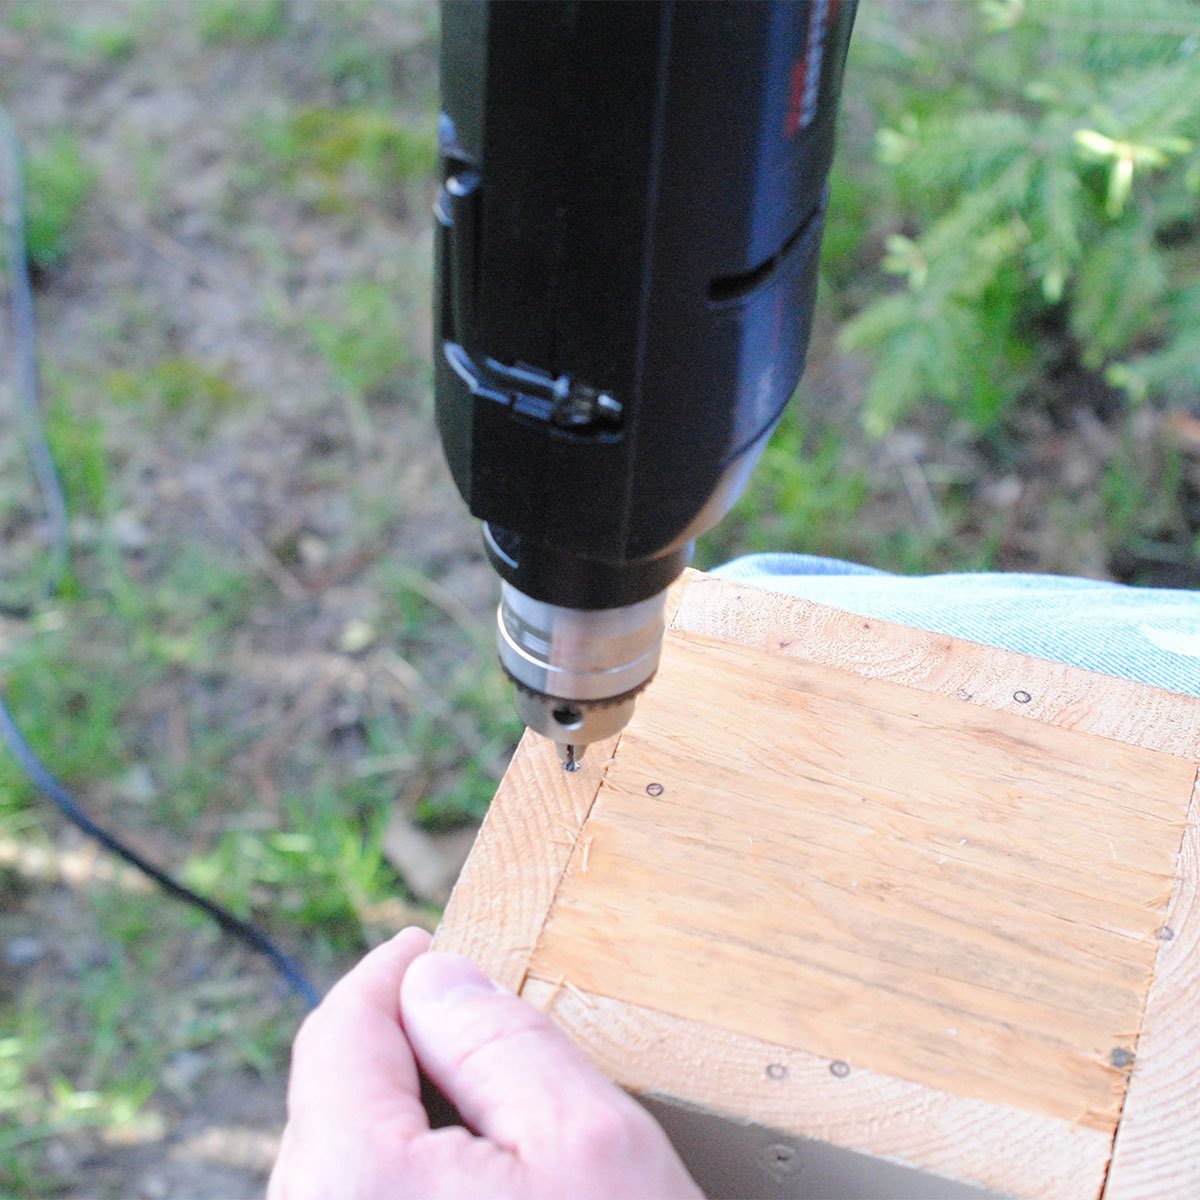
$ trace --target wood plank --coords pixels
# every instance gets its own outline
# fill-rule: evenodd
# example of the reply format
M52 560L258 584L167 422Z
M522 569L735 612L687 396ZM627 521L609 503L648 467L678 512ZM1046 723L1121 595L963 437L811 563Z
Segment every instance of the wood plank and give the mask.
M1018 1196L1097 1196L1110 1161L1112 1110L1085 1109L1084 1121L968 1096L890 1073L866 1058L851 1062L849 1076L831 1075L829 1058L809 1047L773 1045L758 1027L748 1033L665 1011L644 996L633 1002L585 991L587 973L530 959L556 892L605 865L605 846L596 840L609 791L598 792L607 753L615 796L641 813L648 798L616 775L636 740L590 752L583 778L563 775L549 745L529 737L501 789L439 934L438 946L470 954L503 982L546 1004L611 1075L637 1091L665 1096L683 1127L703 1136L695 1106L763 1125L755 1153L776 1149L768 1125L808 1139L805 1170L842 1162L819 1147L846 1147L846 1180L880 1181L879 1194L924 1195L923 1187L862 1171L856 1152ZM829 667L955 699L963 707L999 713L1194 760L1200 757L1200 701L1135 684L688 573L672 596L673 629L741 642L783 659ZM1059 999L1069 998L1076 968L1092 972L1099 954L1111 962L1118 993L1096 1006L1108 1022L1132 1008L1144 972L1148 881L1158 874L1163 898L1172 888L1170 868L1121 826L1102 866L1080 867L1067 841L1044 838L1040 855L1019 855L1000 838L958 848L949 796L973 777L969 769L932 787L911 758L905 768L938 802L906 809L896 788L880 788L890 824L866 844L876 881L900 885L882 893L900 925L918 918L936 933L955 926L954 889L999 901L1004 878L1019 899L998 908L996 928L979 927L982 947L1032 945L1036 964L1065 983ZM1200 1195L1200 1098L1190 1050L1200 1038L1200 840L1194 803L1167 922L1174 936L1156 941L1159 974L1123 1046L1136 1052L1106 1194L1121 1197ZM805 827L776 819L777 861L761 846L751 875L794 883L782 860L849 851L856 837L837 770L811 771L805 790L822 796ZM710 744L696 806L675 814L676 823L703 842L743 799L725 774ZM1092 853L1114 830L1091 785L1130 765L1106 749L1067 785L1081 813L1080 834ZM1022 1016L1046 1016L1032 976L1004 977ZM811 911L844 913L849 879L823 880ZM667 774L681 765L660 747L653 762L665 806L680 799ZM951 976L921 1002L936 1005L981 980ZM662 848L651 838L626 847L654 875ZM1027 849L1037 833L1014 804L1005 816ZM780 1076L755 1072L764 1053L797 1087L781 1102ZM1073 1010L1060 1040L1071 1048L1090 1028ZM689 949L676 980L680 991L695 987L696 962ZM1076 1083L1095 1088L1101 1036ZM1107 921L1095 922L1093 908L1104 879L1112 892ZM823 972L838 939L807 947ZM634 928L623 958L643 956L646 938ZM1151 801L1149 819L1170 822L1178 791L1163 810ZM1140 780L1141 794L1162 798L1161 778ZM1072 935L1047 938L1039 923L1048 918ZM853 709L854 699L830 693L820 703ZM762 1194L793 1195L784 1181ZM653 703L661 680L641 703Z
M493 800L469 858L452 893L434 939L434 948L468 956L502 985L518 991L558 885L617 744L617 737L590 747L578 772L564 773L553 744L527 730Z
M1029 1109L1112 1133L1121 1110L1127 1075L1119 1064L1136 1040L1195 774L1192 762L852 674L693 635L672 636L657 683L644 699L603 784L529 966L538 976L782 1044L973 1099Z
M571 774L563 771L553 744L526 730L495 795L434 936L433 948L470 957L502 985L518 990L556 890L603 778L619 744L620 736L590 746L582 759L582 769ZM703 575L690 569L671 587L664 613L665 624L671 626L686 590Z
M1072 728L1196 760L1200 759L1200 700L1139 683L922 630L865 617L796 598L701 575L694 578L681 597L673 622L675 629L732 641L779 655L848 670L868 678L888 680L996 710L1011 712L1062 728Z
M631 1090L644 1095L670 1095L663 1080L673 1080L685 1090L674 1099L745 1120L979 1186L1004 1195L1027 1195L1032 1181L1043 1195L1059 1200L1092 1200L1100 1193L1110 1141L1104 1132L1031 1112L966 1099L855 1066L845 1074L832 1072L830 1059L604 996L573 992L554 981L530 975L521 994L557 1019L605 1072ZM865 1172L875 1185L864 1191L861 1163L848 1164L855 1187L834 1194L893 1195L897 1193L875 1169ZM929 1185L917 1194L929 1196L937 1190ZM748 1185L745 1194L759 1194Z
M1200 786L1194 793L1180 861L1180 880L1167 913L1126 1103L1118 1131L1105 1196L1112 1200L1193 1200L1200 1195L1200 916Z

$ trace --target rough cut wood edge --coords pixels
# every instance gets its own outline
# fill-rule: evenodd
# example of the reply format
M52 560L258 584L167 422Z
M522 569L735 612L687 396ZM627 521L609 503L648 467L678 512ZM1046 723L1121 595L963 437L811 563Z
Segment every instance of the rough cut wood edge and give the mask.
M498 982L514 991L519 989L557 888L619 738L590 746L577 773L564 773L552 742L526 731L493 800L470 855L455 886L434 939L434 948L468 956Z
M621 736L588 747L579 772L564 773L552 743L526 730L500 784L435 933L433 948L468 956L503 986L519 990L554 896ZM689 569L669 592L664 618L670 627L686 589L704 575Z
M1200 1195L1200 785L1194 792L1183 842L1178 883L1169 907L1161 942L1137 1048L1134 1067L1116 1137L1112 1162L1104 1194L1107 1200L1193 1200Z
M1139 683L934 633L861 616L801 599L699 575L684 592L673 623L676 629L737 642L744 645L934 692L1063 728L1074 729L1168 753L1196 762L1200 757L1200 700Z
M678 1098L691 1106L698 1106L1006 1194L1043 1196L1057 1200L1094 1200L1102 1188L1110 1138L1103 1132L1044 1115L946 1094L922 1085L855 1068L843 1077L832 1074L829 1060L635 1005L562 987L556 982L529 976L521 993L536 1006L548 1010L605 1072L636 1093L671 1094L670 1079L687 1085Z

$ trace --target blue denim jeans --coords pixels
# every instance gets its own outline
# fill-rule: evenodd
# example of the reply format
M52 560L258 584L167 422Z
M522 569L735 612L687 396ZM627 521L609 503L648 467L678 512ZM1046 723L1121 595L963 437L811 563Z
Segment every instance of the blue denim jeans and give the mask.
M906 577L839 560L792 554L757 554L736 559L712 572L717 576L803 598L862 615L937 632L1135 680L1200 697L1200 593L1163 589L1138 588L1085 579L1042 575L980 573Z

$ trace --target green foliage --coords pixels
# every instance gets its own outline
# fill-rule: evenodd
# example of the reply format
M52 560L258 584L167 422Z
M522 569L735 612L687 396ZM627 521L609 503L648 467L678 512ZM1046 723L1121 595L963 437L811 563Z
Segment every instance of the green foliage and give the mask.
M26 163L26 233L27 253L31 263L43 269L55 266L65 258L73 246L77 231L77 222L84 203L95 182L95 172L84 159L75 136L64 131L56 134L31 152Z
M225 43L252 44L280 36L286 30L287 8L286 0L192 0L192 9L201 39L208 44Z
M861 552L859 515L868 497L869 485L864 471L847 463L844 438L833 424L818 424L805 417L802 401L792 404L764 453L746 493L721 525L701 543L696 566L703 568L713 567L734 553L789 551L852 557Z
M68 389L54 388L46 422L46 436L65 491L69 511L74 515L102 516L107 512L109 500L109 473L103 426L98 417L78 412Z
M201 436L209 432L221 416L244 403L245 399L235 386L223 375L195 360L183 357L167 357L141 370L122 369L108 372L103 379L105 389L114 402L121 406L137 410L191 434Z
M108 63L119 63L133 56L137 47L137 35L132 29L119 25L100 25L79 28L74 41L74 48L79 57L85 61L97 58Z
M142 694L172 670L211 670L215 653L224 647L231 632L262 596L262 584L193 546L171 561L151 586L134 585L117 562L101 572L102 583L75 601L64 601L39 613L24 637L1 644L6 694L31 745L68 784L83 780L91 786L118 778L138 762L136 747L126 732L126 717ZM8 754L0 751L0 817L18 814L34 797L33 787ZM204 779L184 776L193 783L201 806L219 792L217 778L225 763L217 761ZM194 760L204 763L206 746L198 740ZM165 770L167 789L173 781Z
M194 859L187 865L188 882L205 894L213 896L243 915L251 915L255 896L267 893L273 897L273 916L298 925L333 951L355 952L362 946L364 917L370 907L397 895L403 887L383 855L383 833L392 799L379 787L368 793L360 783L340 793L318 789L302 798L292 797L286 805L288 830L228 834L209 855Z
M0 15L0 23L18 33L42 38L74 65L121 64L135 53L149 7L155 0L128 0L114 12L103 10L90 11L77 4L49 3L44 0L12 0Z
M872 211L879 205L877 182L864 172L854 170L860 165L843 147L844 157L835 158L830 175L830 194L822 242L820 264L823 285L837 289L844 288L851 283L868 233Z
M1105 538L1113 555L1127 554L1136 559L1161 562L1185 562L1191 549L1186 544L1186 527L1179 529L1183 484L1183 461L1178 449L1169 439L1137 439L1128 428L1105 467L1101 481L1100 496Z
M7 1032L0 1040L0 1194L17 1197L35 1197L58 1193L57 1181L44 1170L41 1152L48 1141L89 1127L136 1134L137 1116L149 1090L146 1084L127 1080L103 1090L77 1086L62 1077L49 1074L45 1068L58 1048L42 1014L30 1007L14 1012L0 1009L0 1024Z
M13 711L19 714L23 731L33 748L54 766L55 773L67 781L103 779L121 763L125 745L120 722L141 681L134 662L111 655L103 622L98 623L94 609L78 605L68 605L43 612L31 637L7 649L4 656L6 696ZM0 755L0 817L28 806L36 794L31 783L7 752Z
M317 207L326 212L342 210L352 199L387 196L425 182L431 174L436 156L436 133L432 116L417 127L391 110L366 107L328 108L309 108L262 128L263 145L284 169L291 184L309 196Z
M334 88L340 102L356 105L372 102L383 105L393 101L393 84L392 63L389 53L371 41L369 28L362 19L364 10L337 0L331 5L327 4L322 14L322 27L331 40L319 63L321 74Z
M1180 403L1195 402L1200 386L1200 320L1200 277L1169 288L1163 300L1165 333L1156 349L1113 364L1107 371L1109 382L1124 389L1136 402L1155 394Z
M1187 0L1147 0L1133 17L1125 0L990 0L958 15L965 28L948 54L944 29L937 32L944 58L932 67L926 41L899 54L870 20L860 31L859 71L886 63L900 84L881 100L877 153L903 229L887 238L883 269L903 279L902 290L871 301L844 330L845 345L870 351L874 366L864 417L870 432L884 433L926 398L937 398L981 431L992 430L1028 389L1043 348L1040 321L1057 315L1074 333L1083 363L1142 398L1181 389L1195 395L1200 328L1192 319L1200 172L1200 57L1188 51L1200 34L1200 12Z
M363 279L349 283L339 293L335 316L314 316L307 321L307 330L317 351L328 364L335 379L345 395L355 404L384 398L402 378L411 372L417 362L411 343L411 289L389 282Z

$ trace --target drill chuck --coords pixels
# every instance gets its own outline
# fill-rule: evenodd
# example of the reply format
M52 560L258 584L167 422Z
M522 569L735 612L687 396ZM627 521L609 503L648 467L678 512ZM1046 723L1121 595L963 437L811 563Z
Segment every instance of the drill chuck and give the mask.
M665 591L633 604L603 609L576 609L536 600L504 581L498 617L498 644L502 665L517 686L517 710L528 727L558 743L564 762L576 762L587 745L618 733L630 720L637 695L654 676L659 661L664 625Z

